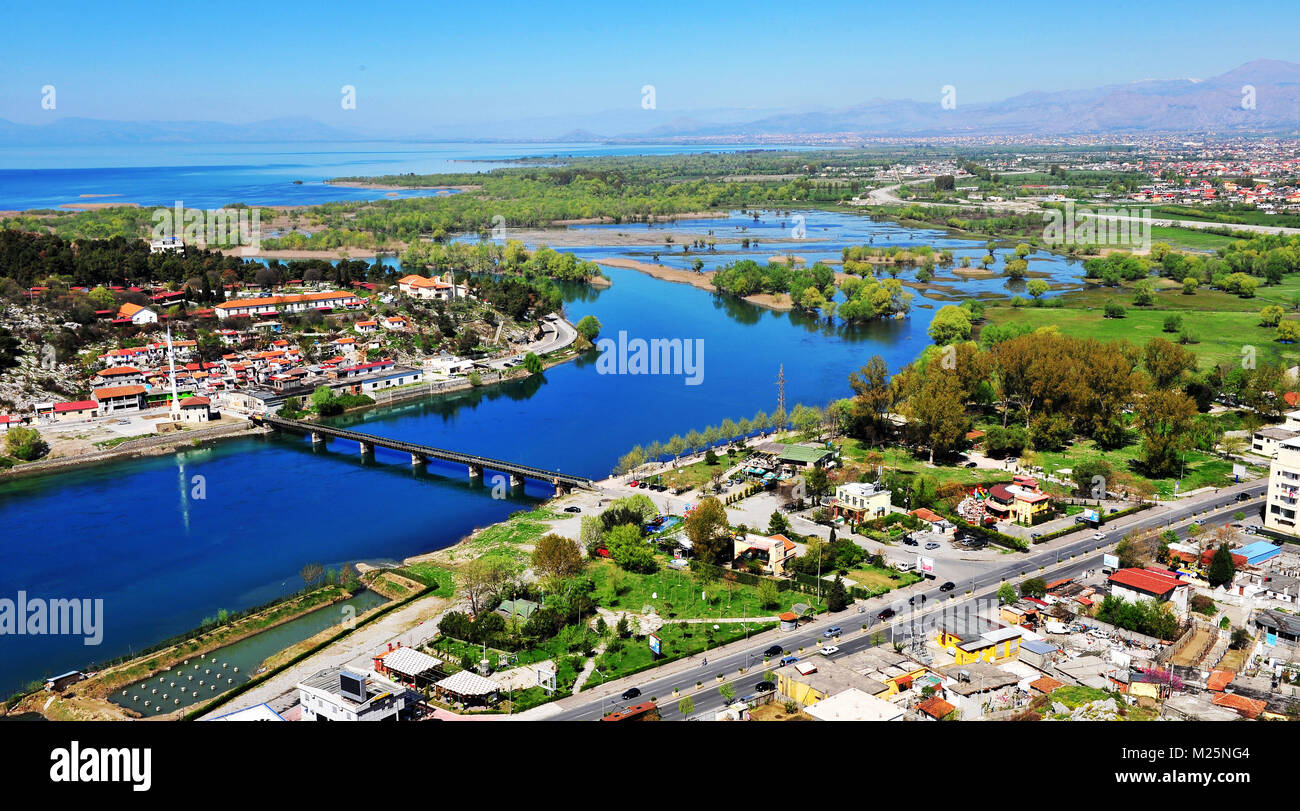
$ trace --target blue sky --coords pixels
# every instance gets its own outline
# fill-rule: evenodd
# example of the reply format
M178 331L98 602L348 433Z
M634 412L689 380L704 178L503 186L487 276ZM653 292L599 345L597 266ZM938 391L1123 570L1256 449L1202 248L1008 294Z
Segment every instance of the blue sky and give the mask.
M5 3L5 54L0 69L0 118L31 124L68 116L123 120L207 120L245 122L282 116L307 116L323 122L398 135L453 123L528 119L640 108L642 85L655 85L657 107L664 115L719 108L779 109L844 106L872 98L937 99L942 85L953 84L962 103L996 100L1027 91L1089 87L1143 78L1210 77L1257 58L1287 58L1294 53L1295 3L1254 2L1249 12L1222 2L1148 0L1143 3L877 2L763 3L751 2L577 3L347 3L235 3ZM357 88L357 108L344 112L339 104L343 84ZM56 87L56 109L41 109L41 87Z

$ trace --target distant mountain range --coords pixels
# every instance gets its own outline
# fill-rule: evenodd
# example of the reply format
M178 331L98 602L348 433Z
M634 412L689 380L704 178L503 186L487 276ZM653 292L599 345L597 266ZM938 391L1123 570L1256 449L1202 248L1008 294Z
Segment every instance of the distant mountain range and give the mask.
M938 92L929 102L878 98L843 108L804 110L752 110L732 108L683 112L635 109L449 126L399 137L338 128L304 117L287 117L245 124L212 122L114 121L70 117L45 125L23 125L0 119L0 146L362 141L367 140L494 140L586 142L597 141L646 142L687 139L706 141L749 138L805 140L815 135L921 137L947 135L1050 135L1161 132L1300 132L1300 64L1276 60L1257 60L1210 79L1148 80L1083 90L1029 92L997 102L964 104L959 89L954 109L943 109Z

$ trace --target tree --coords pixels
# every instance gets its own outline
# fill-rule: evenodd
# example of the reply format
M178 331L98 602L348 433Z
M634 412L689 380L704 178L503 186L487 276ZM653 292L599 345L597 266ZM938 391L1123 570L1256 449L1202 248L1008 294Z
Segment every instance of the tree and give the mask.
M540 374L544 369L544 363L534 352L528 352L525 356L523 364L524 369L533 374Z
M1300 340L1300 322L1292 321L1281 321L1277 326L1275 337L1276 341L1287 343L1294 343Z
M533 569L543 578L565 578L580 573L584 565L582 555L577 543L571 539L551 532L536 541L531 560Z
M1017 602L1018 597L1017 591L1011 583L1004 583L999 587L998 594L999 601L1004 604Z
M621 524L610 529L605 536L605 542L611 557L617 565L628 571L644 574L654 572L658 567L651 546L643 540L640 528L633 524Z
M1156 337L1146 343L1143 352L1143 362L1156 388L1167 389L1179 383L1185 374L1196 371L1197 361L1196 354L1185 348L1162 338Z
M1194 295L1196 290L1199 286L1199 280L1190 276L1183 279L1183 295Z
M895 392L890 381L888 365L880 355L874 355L861 369L850 374L849 383L855 394L853 401L854 411L853 418L854 426L853 435L870 437L874 442L883 435L886 424L886 417L894 402Z
M1158 390L1149 393L1140 399L1135 409L1137 427L1143 438L1142 460L1145 472L1151 476L1160 477L1177 472L1182 452L1189 444L1192 421L1196 413L1195 401L1183 392L1175 390Z
M589 342L594 342L598 336L602 327L601 323L593 315L586 315L575 326L576 330Z
M1046 595L1046 582L1041 578L1036 577L1022 581L1019 588L1020 595L1023 597L1028 597L1040 599Z
M693 554L699 559L708 563L719 563L730 557L731 545L728 530L729 524L725 509L717 498L709 496L700 500L687 517L685 523L687 537L691 541Z
M1125 311L1124 307L1114 300L1106 302L1104 309L1104 317L1109 318L1121 318L1125 317Z
M965 405L956 373L932 370L928 373L911 372L907 377L904 411L909 420L908 427L920 444L929 446L929 463L933 465L936 455L954 449L964 438L967 427Z
M1026 286L1026 290L1033 299L1037 300L1043 295L1049 291L1050 287L1048 283L1041 279L1031 279Z
M1283 308L1274 304L1263 307L1260 313L1260 325L1267 327L1276 327L1280 322L1284 314Z
M829 611L834 612L838 612L843 610L849 605L851 601L842 580L841 576L837 573L827 593L827 606Z
M928 334L936 345L945 345L952 344L969 339L972 327L968 311L956 305L944 305L935 315L928 329Z
M803 476L804 481L807 492L812 498L814 504L820 504L820 497L826 493L829 489L830 484L827 472L822 468L814 466L807 471Z
M1221 585L1231 585L1235 576L1235 569L1230 546L1226 543L1221 543L1212 558L1207 573L1207 579L1212 589Z
M457 590L469 600L471 612L477 615L508 581L512 573L509 565L504 560L480 557L467 562L460 567L457 573Z
M730 684L725 683L718 688L719 695L724 699L724 702L729 703L735 696L735 688Z
M304 565L300 571L300 576L306 586L310 586L320 581L324 574L324 567L319 563L309 563Z
M16 426L9 429L5 438L5 444L6 452L11 456L23 461L32 461L39 458L48 452L48 445L36 429L22 426Z
M778 606L779 592L776 582L765 577L760 583L758 589L758 595L762 609L768 609Z
M787 532L790 527L788 520L778 511L774 510L770 517L768 528L768 535L775 535Z
M678 704L678 712L684 717L689 717L694 711L695 707L691 697L687 696L680 700Z

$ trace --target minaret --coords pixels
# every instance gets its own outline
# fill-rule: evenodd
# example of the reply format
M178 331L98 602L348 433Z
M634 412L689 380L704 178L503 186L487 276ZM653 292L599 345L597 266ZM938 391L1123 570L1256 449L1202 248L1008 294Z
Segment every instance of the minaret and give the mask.
M173 422L179 422L181 419L181 413L175 375L174 356L170 327L168 326L166 335L167 341L171 395L171 400L170 417Z
M783 364L780 364L778 377L776 384L778 387L778 413L785 414L785 378L783 370Z

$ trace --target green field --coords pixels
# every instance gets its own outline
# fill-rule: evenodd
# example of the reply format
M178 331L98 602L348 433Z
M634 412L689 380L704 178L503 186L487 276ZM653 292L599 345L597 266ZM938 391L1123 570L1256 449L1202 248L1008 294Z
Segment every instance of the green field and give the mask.
M695 654L775 627L775 623L737 623L733 622L714 625L709 623L668 623L655 632L661 642L660 662ZM608 649L597 658L594 671L584 685L584 689L652 667L656 661L646 640L633 639L612 640ZM717 672L710 670L697 675L693 674L683 676L681 689L693 687L693 681L711 679ZM650 698L666 699L666 696L646 696Z
M645 606L653 606L660 615L669 619L685 619L715 617L725 618L774 616L788 610L794 603L806 603L818 611L825 609L812 596L795 591L778 591L777 606L768 608L762 606L756 587L736 583L716 582L704 589L689 572L681 572L666 568L666 558L661 557L661 571L647 576L622 571L612 561L602 560L591 563L585 573L596 582L595 600L598 605L615 612L622 611L640 613ZM708 599L700 599L703 592Z

